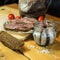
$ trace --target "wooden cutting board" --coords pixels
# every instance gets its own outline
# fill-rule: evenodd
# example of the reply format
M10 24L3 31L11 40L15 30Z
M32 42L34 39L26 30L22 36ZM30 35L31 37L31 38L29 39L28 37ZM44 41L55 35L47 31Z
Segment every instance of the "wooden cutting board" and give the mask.
M0 8L0 31L3 30L3 25L8 19L8 14L12 14L11 13L15 15L15 16L19 16L20 14L19 15L19 10L5 6L1 7ZM16 32L7 31L8 33L20 40L26 40L30 34L26 33L28 34L25 34L21 32L19 32L19 34Z

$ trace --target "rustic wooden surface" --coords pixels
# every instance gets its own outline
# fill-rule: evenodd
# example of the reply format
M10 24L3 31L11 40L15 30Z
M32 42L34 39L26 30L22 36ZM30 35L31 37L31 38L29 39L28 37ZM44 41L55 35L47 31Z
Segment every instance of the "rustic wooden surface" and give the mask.
M14 5L17 5L15 4L13 5L3 6L0 7L0 23L1 21L0 26L2 26L6 21L7 23L8 17L9 14L14 14L15 16L19 16L20 14L19 15L19 11L20 10L16 9L19 7ZM7 32L15 37L20 40L24 40L31 34L23 34L25 33L22 34L21 32L17 32L20 34L18 34L15 32L7 31ZM12 7L13 8L9 7L9 6L14 6L17 7L17 8L14 8ZM0 32L3 28L0 27Z
M17 53L17 52L13 51L2 44L0 41L0 60L60 60L60 35L56 38L56 42L51 46L48 47L53 51L51 53L48 53L46 54L46 53L41 53L39 52L41 50L42 47L38 46L35 41L31 38L26 41L24 41L25 45L22 47L22 50L25 56L22 55L23 54ZM6 10L6 12L4 12L0 10L0 18L7 17L8 14L11 13L11 11L13 11L14 14L19 15L19 13L18 12L20 11L18 10L18 5L17 4L6 5L1 7L8 7L8 8L12 8L12 10L10 11L10 12ZM50 19L60 21L60 18L54 17L54 16L48 15L46 14L46 18ZM15 10L14 12L13 10ZM45 49L44 47L43 49ZM26 58L25 56L27 56ZM14 8L14 9L13 8ZM16 12L15 12L16 11ZM2 16L3 15L3 16ZM2 17L1 16L2 16ZM3 57L2 56L3 56Z

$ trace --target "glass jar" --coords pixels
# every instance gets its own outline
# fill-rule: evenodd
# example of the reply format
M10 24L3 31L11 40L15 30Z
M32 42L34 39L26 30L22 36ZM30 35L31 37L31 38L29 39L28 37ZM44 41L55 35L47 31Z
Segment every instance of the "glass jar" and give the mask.
M50 21L46 21L42 22L37 22L34 24L34 28L33 37L37 44L43 46L47 46L51 44L53 44L54 41L56 37L56 33L54 25L54 23Z

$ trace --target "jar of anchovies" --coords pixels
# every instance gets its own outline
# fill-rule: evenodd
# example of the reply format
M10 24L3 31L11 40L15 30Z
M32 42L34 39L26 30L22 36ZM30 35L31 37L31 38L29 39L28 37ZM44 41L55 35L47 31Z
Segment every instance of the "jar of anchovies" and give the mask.
M50 21L47 21L47 20L43 22L37 22L34 24L34 28L33 37L37 44L41 46L47 46L54 43L54 41L56 37L56 31L54 25L54 23Z

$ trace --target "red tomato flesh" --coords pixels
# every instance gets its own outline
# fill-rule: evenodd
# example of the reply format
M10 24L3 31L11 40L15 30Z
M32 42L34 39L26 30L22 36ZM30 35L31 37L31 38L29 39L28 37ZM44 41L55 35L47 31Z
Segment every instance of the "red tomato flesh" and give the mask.
M10 20L16 19L15 18L14 14L9 14L8 17L9 21Z
M39 16L38 21L43 21L44 20L44 16Z
M16 16L16 19L20 19L21 17L20 16Z

